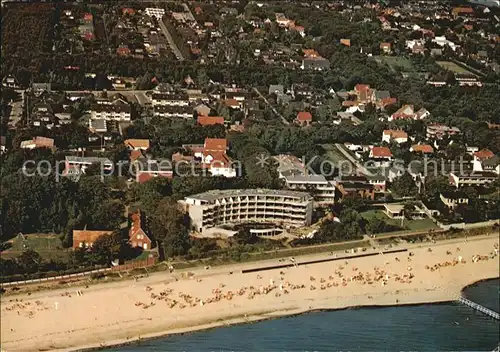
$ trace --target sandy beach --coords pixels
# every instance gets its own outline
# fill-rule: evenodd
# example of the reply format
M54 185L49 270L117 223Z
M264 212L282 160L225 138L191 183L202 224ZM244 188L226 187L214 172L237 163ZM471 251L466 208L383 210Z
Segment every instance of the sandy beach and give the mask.
M264 266L263 262L242 264L207 269L201 268L188 272L157 273L137 281L131 280L81 287L74 287L23 295L4 296L1 300L1 347L6 351L71 350L113 345L166 334L186 332L229 324L248 322L320 309L338 309L356 306L410 304L451 301L457 298L463 287L477 281L499 277L498 250L498 234L470 239L466 243L463 239L445 241L434 244L404 245L408 252L304 265L289 268L242 274L240 270ZM332 257L328 254L294 258L298 261ZM280 264L276 259L264 264Z

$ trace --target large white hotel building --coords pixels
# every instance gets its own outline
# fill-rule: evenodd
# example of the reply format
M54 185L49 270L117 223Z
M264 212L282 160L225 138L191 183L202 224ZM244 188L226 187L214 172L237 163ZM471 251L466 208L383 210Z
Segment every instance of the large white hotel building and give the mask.
M310 225L313 211L313 199L307 192L261 189L232 189L230 190L215 190L186 197L182 203L186 206L190 217L193 230L202 233L209 229L228 224L260 222L270 223L287 227L297 227Z

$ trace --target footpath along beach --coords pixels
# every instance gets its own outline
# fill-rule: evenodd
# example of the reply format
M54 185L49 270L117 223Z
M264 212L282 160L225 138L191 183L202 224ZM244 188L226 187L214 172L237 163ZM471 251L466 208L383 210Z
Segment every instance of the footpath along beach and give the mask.
M202 268L182 273L158 273L137 281L130 280L82 287L75 287L35 293L29 295L9 295L1 298L1 346L4 351L71 350L109 346L167 334L180 333L220 326L254 321L322 309L341 309L346 307L430 303L456 300L463 287L481 280L499 277L498 248L498 234L471 239L451 240L431 244L405 245L406 252L339 260L315 264L299 265L303 261L332 258L327 254L295 258L299 266L244 274L240 271L279 264L277 260L219 267L208 270Z

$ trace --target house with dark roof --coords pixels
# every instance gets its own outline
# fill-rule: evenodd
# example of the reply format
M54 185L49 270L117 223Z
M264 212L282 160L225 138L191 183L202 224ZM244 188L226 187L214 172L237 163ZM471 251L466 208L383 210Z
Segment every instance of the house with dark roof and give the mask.
M110 121L131 121L131 108L130 104L126 101L120 98L113 100L107 99L97 100L97 102L91 105L91 119L104 119Z
M330 64L329 60L321 57L317 58L316 57L313 57L309 58L304 58L300 67L302 70L306 70L323 71L330 69Z
M463 192L456 190L458 191L444 192L440 193L440 199L447 207L451 209L455 209L458 205L464 204L468 204L469 200L466 194Z

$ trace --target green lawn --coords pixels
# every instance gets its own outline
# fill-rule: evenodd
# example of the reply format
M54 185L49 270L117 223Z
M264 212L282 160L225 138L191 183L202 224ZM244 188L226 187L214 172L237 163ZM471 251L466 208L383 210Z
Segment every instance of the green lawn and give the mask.
M391 67L394 71L397 68L404 71L413 71L414 69L412 62L408 59L403 57L391 56L374 56L374 58L377 62L381 64L384 63Z
M437 228L437 227L430 218L426 218L421 220L404 220L403 225L407 230L412 231L416 231ZM363 218L367 220L375 218L379 218L392 225L401 226L401 219L391 219L384 214L382 210L368 210L360 214Z
M354 167L351 162L347 159L345 157L337 148L334 144L324 144L321 146L325 149L326 153L323 155L336 166L343 164L344 168L348 168L349 166L347 165L351 165L351 171L353 167Z
M16 251L22 251L25 249L23 244L26 244L27 248L32 250L39 251L49 250L62 249L62 245L60 240L57 235L43 234L32 234L28 235L24 235L26 240L24 241L19 236L12 239L12 246L9 250Z
M469 74L473 75L475 74L471 72L466 69L463 68L453 62L449 61L436 61L437 64L446 70L452 71L452 72L460 74Z
M57 235L47 234L31 234L25 236L24 242L20 237L16 237L9 241L11 247L1 253L1 257L5 259L8 258L13 258L19 256L23 250L28 249L38 252L43 259L50 260L57 260L66 261L70 259L71 249L63 248L60 240Z

